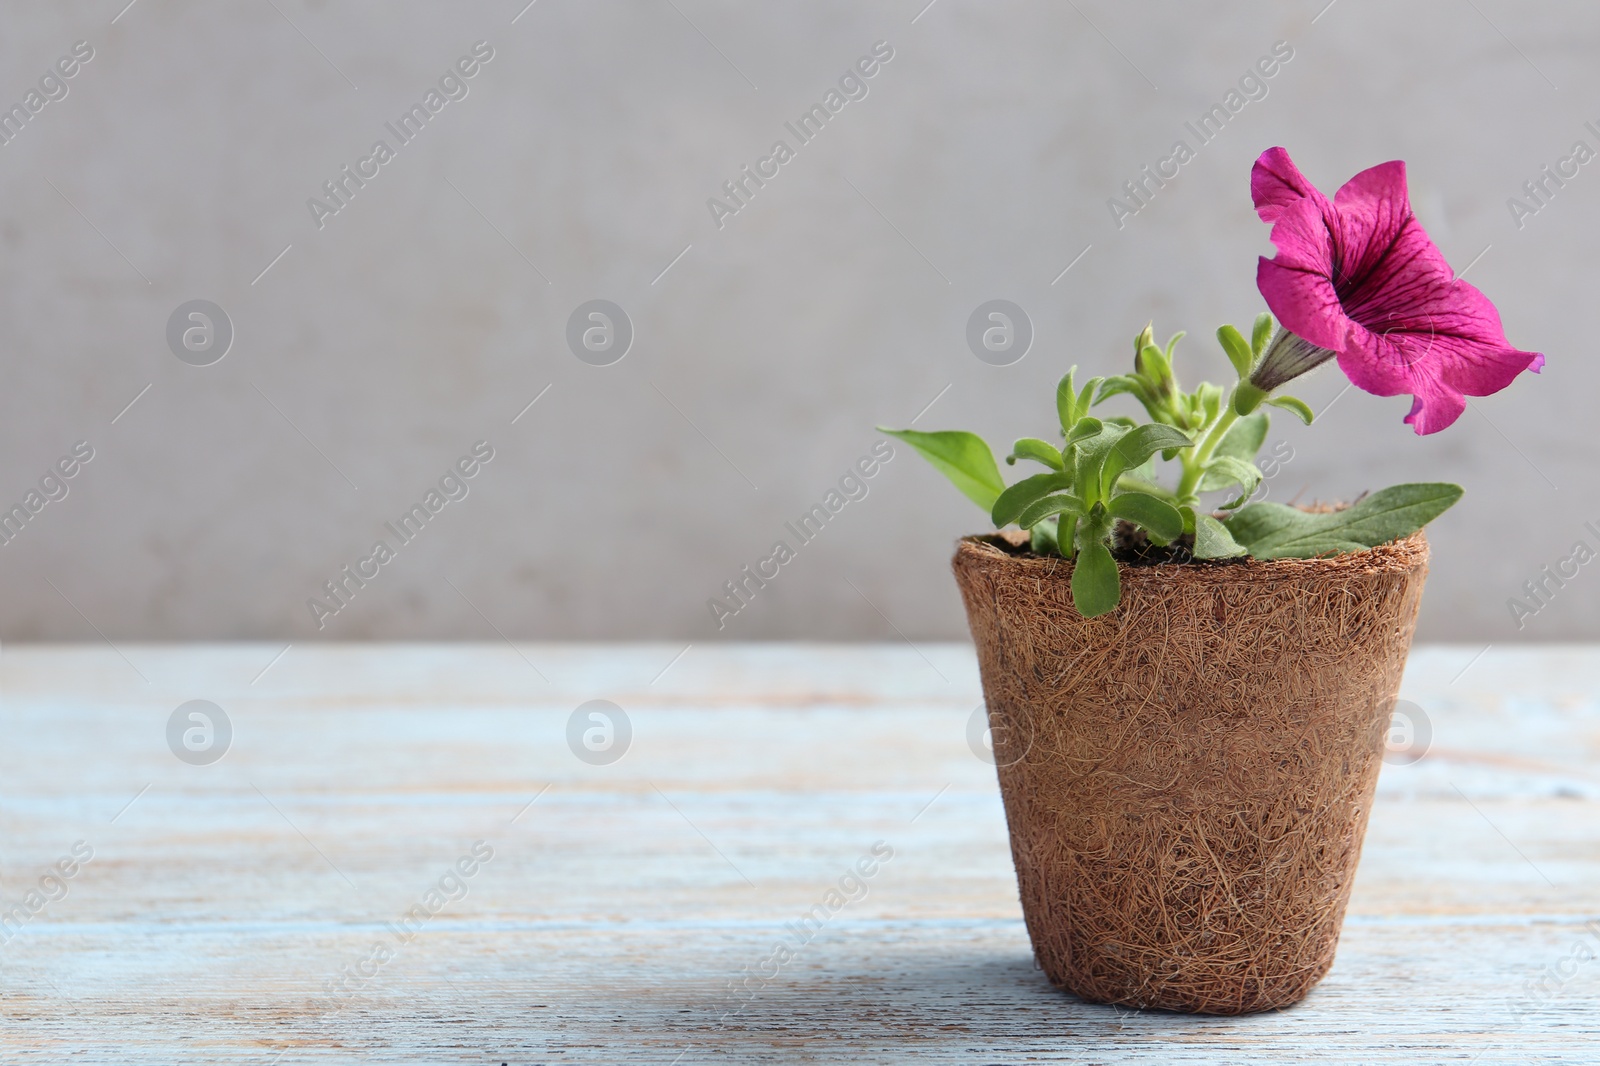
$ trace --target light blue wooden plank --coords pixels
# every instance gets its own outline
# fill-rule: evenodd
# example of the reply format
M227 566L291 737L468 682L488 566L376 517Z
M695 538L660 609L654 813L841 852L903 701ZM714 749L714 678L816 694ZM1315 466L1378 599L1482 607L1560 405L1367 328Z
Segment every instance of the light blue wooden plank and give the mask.
M697 645L658 677L683 646L507 646L296 647L251 685L282 645L121 648L148 683L110 649L6 647L0 663L6 743L0 753L0 900L14 901L79 838L95 856L0 952L6 1061L221 1062L834 1061L1238 1062L1593 1061L1600 1015L1600 911L1599 648L1417 650L1402 692L1429 714L1435 746L1418 764L1386 766L1337 966L1306 1004L1278 1015L1235 1020L1146 1015L1084 1005L1049 988L1030 962L992 769L967 748L966 722L978 698L970 648ZM785 930L877 839L896 854L775 980L728 1021L728 983L765 960ZM180 701L215 699L235 721L234 749L212 767L181 764L165 746L165 719ZM566 746L566 716L590 698L616 699L634 720L633 749L613 766L584 764ZM495 853L414 939L401 945L387 930L479 839ZM323 987L387 938L397 953L346 1002Z

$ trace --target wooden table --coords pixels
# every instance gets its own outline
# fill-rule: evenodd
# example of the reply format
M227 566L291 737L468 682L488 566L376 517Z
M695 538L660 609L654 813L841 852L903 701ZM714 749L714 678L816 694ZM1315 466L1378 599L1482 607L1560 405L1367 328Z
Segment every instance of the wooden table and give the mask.
M935 1062L1503 1062L1600 1061L1600 648L1430 648L1414 653L1402 695L1426 710L1433 744L1418 763L1386 765L1337 965L1306 1002L1286 1012L1233 1020L1141 1013L1084 1004L1051 988L1030 961L993 770L969 748L968 724L981 696L968 647L400 645L246 646L7 647L0 659L5 744L0 749L0 896L12 917L0 933L3 1062L469 1063ZM633 732L625 756L610 764L580 759L567 739L574 708L599 698L624 708ZM169 718L186 700L212 700L232 723L226 756L207 765L203 723L180 761L168 741ZM770 964L777 943L866 855L873 868L781 967Z

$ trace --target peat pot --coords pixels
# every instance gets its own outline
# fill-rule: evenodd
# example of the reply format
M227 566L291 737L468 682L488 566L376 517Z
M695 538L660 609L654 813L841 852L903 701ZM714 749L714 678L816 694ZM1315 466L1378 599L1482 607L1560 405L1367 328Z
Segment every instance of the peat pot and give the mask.
M1429 548L1421 532L1391 544L1329 558L1119 565L1123 600L1114 612L1087 620L1071 605L1069 560L1031 555L1013 534L962 539L953 562L978 656L1024 917L1037 960L1052 982L1088 1001L1234 1015L1286 1006L1302 999L1331 966L1348 901L1426 573Z

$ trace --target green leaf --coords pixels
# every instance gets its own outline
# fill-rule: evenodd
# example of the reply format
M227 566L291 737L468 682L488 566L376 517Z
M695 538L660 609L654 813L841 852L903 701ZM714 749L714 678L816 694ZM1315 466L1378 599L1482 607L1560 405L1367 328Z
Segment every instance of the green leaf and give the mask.
M1117 565L1104 541L1096 537L1080 537L1077 555L1071 578L1071 589L1075 606L1084 617L1089 618L1107 613L1115 609L1120 601L1120 584Z
M1079 520L1077 516L1068 513L1064 513L1057 518L1056 538L1058 551L1064 558L1071 559L1076 555L1075 541L1077 524Z
M1114 443L1105 457L1099 476L1102 496L1108 495L1123 471L1140 466L1159 451L1192 447L1194 443L1187 435L1173 427L1157 423L1140 426L1124 435ZM1080 486L1085 484L1080 467Z
M1271 337L1274 323L1272 314L1263 311L1255 319L1252 332L1251 347L1253 355L1259 357L1266 347Z
M1253 464L1233 456L1216 456L1208 465L1206 471L1198 487L1200 491L1210 491L1225 488L1235 484L1248 487L1251 492L1262 479L1262 471Z
M1027 507L1050 493L1070 489L1073 482L1072 474L1068 472L1033 475L1009 487L998 496L991 509L991 518L997 528L1002 528L1017 520Z
M1138 492L1164 500L1171 503L1175 503L1177 497L1175 492L1171 489L1147 480L1141 476L1136 476L1135 472L1125 472L1118 482L1118 486L1122 491Z
M1301 400L1290 396L1277 396L1266 398L1265 403L1294 412L1306 425L1312 424L1314 414L1311 408Z
M1030 551L1038 555L1061 555L1058 540L1058 522L1053 519L1046 519L1032 526L1030 530Z
M1415 483L1384 488L1342 511L1314 514L1276 503L1255 503L1241 509L1225 522L1230 533L1257 558L1308 558L1361 550L1390 542L1416 532L1456 502L1464 491L1458 486L1446 483Z
M1080 420L1086 416L1093 403L1093 396L1105 379L1099 375L1088 380L1079 392L1076 402L1076 410Z
M1085 416L1080 418L1067 435L1063 448L1063 454L1065 454L1065 448L1076 444L1099 434L1103 427L1103 423L1098 419L1091 416Z
M1074 385L1074 376L1077 369L1074 365L1058 383L1056 393L1056 402L1059 419L1063 433L1068 433L1083 412L1078 410L1076 404L1077 391Z
M965 431L926 432L911 430L892 430L879 426L879 431L910 444L964 494L986 512L990 510L1005 487L991 450L983 438Z
M1081 500L1070 494L1063 493L1043 497L1027 507L1016 519L1018 525L1025 529L1030 529L1042 520L1058 515L1067 515L1078 516L1084 514L1084 508Z
M1194 557L1198 559L1211 559L1237 557L1247 554L1247 549L1233 538L1226 526L1211 515L1195 513L1193 517L1195 538Z
M1125 469L1118 484L1125 484L1130 478L1151 481L1156 477L1155 460L1154 457L1136 467ZM1167 452L1165 451L1161 454L1166 458Z
M1180 330L1171 336L1165 350L1165 354L1170 366L1174 357L1174 350L1178 342L1186 336L1186 331Z
M1255 490L1263 478L1262 471L1253 463L1231 456L1213 457L1199 486L1201 491L1224 488L1234 484L1241 486L1241 492L1236 498L1222 505L1222 510L1231 510L1243 504Z
M1239 379L1243 380L1250 375L1254 359L1252 349L1235 326L1228 324L1218 328L1216 335L1221 345L1234 368Z
M1270 418L1264 411L1238 418L1224 436L1213 454L1218 457L1232 457L1248 462L1253 462L1264 442L1269 426Z
M1086 505L1091 505L1100 498L1101 470L1113 445L1131 431L1117 425L1103 424L1101 433L1080 442L1076 445L1075 470L1076 476L1075 483Z
M1145 529L1152 540L1158 544L1170 543L1184 532L1183 516L1176 507L1155 497L1138 492L1122 492L1112 498L1108 505L1108 510L1111 515L1131 522Z
M1149 402L1150 397L1142 381L1130 375L1117 375L1103 379L1092 401L1092 405L1096 405L1115 395L1126 393L1132 394L1143 403Z
M1056 471L1064 470L1062 454L1057 448L1045 441L1034 438L1022 438L1013 443L1012 453L1006 459L1007 465L1013 465L1018 458L1032 459L1045 465Z

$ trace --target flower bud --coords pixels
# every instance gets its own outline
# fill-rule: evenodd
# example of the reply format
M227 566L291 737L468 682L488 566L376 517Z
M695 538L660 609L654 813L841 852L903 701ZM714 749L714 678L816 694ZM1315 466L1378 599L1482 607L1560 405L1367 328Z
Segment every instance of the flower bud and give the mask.
M1142 361L1144 348L1154 346L1153 323L1151 321L1135 339L1134 343L1135 361L1135 371L1141 373L1145 370Z
M1143 350L1139 362L1142 376L1152 385L1157 395L1169 397L1175 394L1176 386L1170 362L1165 353L1155 346L1151 344Z

